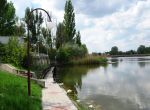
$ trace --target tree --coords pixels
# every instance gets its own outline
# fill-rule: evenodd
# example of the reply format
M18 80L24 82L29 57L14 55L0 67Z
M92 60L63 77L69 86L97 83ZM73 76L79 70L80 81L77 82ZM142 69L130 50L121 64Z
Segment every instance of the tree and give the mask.
M66 44L68 42L73 42L73 38L74 38L76 32L75 25L75 15L73 6L71 0L67 0L65 6L65 11L63 23L64 25L65 39Z
M81 45L81 35L79 30L76 34L75 43L79 45L80 47Z
M1 0L0 3L0 35L6 36L11 35L15 34L14 33L15 18L16 17L15 14L15 9L12 2L7 2L7 0Z
M46 41L45 42L52 50L52 43L51 32L47 30L47 29L43 27L42 30L42 35Z
M24 36L26 31L25 26L25 25L22 21L21 23L21 18L20 21L18 17L17 16L15 23L16 21L16 24L14 28L15 28L14 33L15 36Z
M37 13L34 13L30 14L30 13L32 9L31 10L28 6L25 11L25 15L24 20L27 25L27 26L29 29L32 35L31 37L31 41L32 43L36 43L39 38L38 38L40 34L41 30L41 26L43 22L43 20L42 13L37 11L35 12ZM28 22L29 21L31 22Z
M56 48L58 49L60 46L61 48L64 43L64 27L63 23L59 23L57 27L56 36Z
M145 49L147 48L143 45L140 45L137 50L137 53L140 54L145 54Z
M111 49L110 54L113 55L117 55L118 53L118 47L117 46L113 46Z
M132 50L128 50L130 51L126 51L125 54L130 55L136 54L136 51Z

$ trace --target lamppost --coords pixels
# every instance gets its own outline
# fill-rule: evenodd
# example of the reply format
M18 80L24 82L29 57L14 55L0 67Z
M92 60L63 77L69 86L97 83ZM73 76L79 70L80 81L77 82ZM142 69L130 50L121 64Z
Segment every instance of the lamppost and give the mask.
M30 20L31 15L34 11L39 10L43 11L47 14L49 21L48 20L49 24L48 22L47 26L50 30L51 28L52 30L52 25L53 27L52 22L52 21L50 16L48 12L45 10L41 8L35 8L37 9L33 9L29 14L28 19L27 23L28 21L27 26L27 31L28 35L27 40L28 38L27 42L28 40L27 49L27 63L28 61L27 66L28 64L28 68L27 71L28 69L27 73L28 79L27 77L28 85L28 96L32 95L31 94L31 89L30 76L31 78L30 69L30 41L29 28L31 28L30 25L31 21Z

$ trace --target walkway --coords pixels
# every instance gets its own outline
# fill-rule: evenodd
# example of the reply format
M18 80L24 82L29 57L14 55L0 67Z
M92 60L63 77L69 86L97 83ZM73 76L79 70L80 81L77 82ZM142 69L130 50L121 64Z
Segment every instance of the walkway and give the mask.
M45 87L42 91L42 102L43 110L77 110L77 109L72 102L68 97L66 91L64 89L60 88L58 84L56 83L54 83L52 76L52 72L51 74L52 68L51 70L48 74L47 78L45 80Z

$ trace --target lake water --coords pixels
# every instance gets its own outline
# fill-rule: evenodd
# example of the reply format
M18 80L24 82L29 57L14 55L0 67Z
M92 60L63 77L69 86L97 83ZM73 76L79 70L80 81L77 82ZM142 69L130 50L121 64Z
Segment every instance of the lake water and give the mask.
M59 71L59 81L64 83L65 87L74 91L74 94L76 94L78 99L81 100L81 103L89 105L91 104L94 105L95 109L98 110L101 108L103 110L150 110L150 57L121 57L123 58L118 58L108 59L116 63L106 65L104 66L80 66L68 67L60 68Z

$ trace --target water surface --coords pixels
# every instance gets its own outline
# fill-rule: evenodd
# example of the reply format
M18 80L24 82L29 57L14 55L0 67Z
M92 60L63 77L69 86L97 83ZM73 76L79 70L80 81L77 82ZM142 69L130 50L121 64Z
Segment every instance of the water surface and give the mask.
M64 83L65 87L74 91L74 92L81 101L81 103L89 105L89 104L93 104L97 110L101 108L103 109L101 110L150 110L150 57L126 57L122 58L118 58L108 59L111 61L116 63L105 65L107 66L82 66L66 67L60 68L59 73L59 81Z

